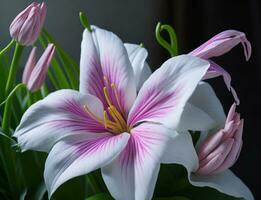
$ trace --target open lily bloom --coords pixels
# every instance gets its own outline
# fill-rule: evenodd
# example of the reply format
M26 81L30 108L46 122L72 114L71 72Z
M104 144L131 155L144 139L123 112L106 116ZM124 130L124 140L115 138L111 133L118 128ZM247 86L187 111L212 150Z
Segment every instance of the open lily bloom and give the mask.
M229 51L235 46L241 43L244 49L244 53L247 61L250 59L251 53L251 45L249 41L247 40L246 35L242 32L241 32L234 30L228 30L220 33L216 35L212 38L188 54L192 55L197 56L204 59L209 59L213 57L221 56ZM237 104L240 102L235 91L231 85L231 77L229 73L213 61L210 61L211 65L203 79L207 79L216 77L221 76L223 76L224 81L228 89L232 93Z
M30 149L50 152L46 162L44 176L50 197L58 187L66 181L74 177L86 174L96 169L101 168L103 178L110 192L115 199L134 200L151 199L161 162L172 162L172 157L181 151L170 150L168 158L166 153L175 142L178 137L173 131L178 125L184 106L209 67L208 62L190 55L184 55L169 59L145 81L137 95L137 85L132 66L125 47L119 38L112 33L93 26L92 32L84 31L83 35L80 67L80 91L62 90L55 92L30 107L25 113L14 134L17 138L22 150ZM144 63L140 63L142 69Z

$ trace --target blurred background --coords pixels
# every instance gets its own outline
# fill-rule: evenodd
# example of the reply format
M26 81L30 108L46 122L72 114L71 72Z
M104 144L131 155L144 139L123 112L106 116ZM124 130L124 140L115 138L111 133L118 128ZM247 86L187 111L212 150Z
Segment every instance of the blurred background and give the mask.
M249 62L245 61L242 47L238 46L225 55L214 60L219 64L225 68L232 76L232 84L238 93L241 103L239 110L245 120L244 135L244 146L240 157L233 170L249 187L253 192L257 200L261 198L261 192L259 188L258 182L261 178L261 155L260 157L261 137L259 131L259 125L261 125L260 103L261 79L261 2L257 0L250 0L246 1L240 0L214 0L210 1L206 0L195 1L183 0L166 0L162 1L158 0L95 0L91 1L75 0L46 0L48 8L45 26L54 37L77 61L79 60L81 36L83 29L78 19L78 15L79 11L84 11L88 16L91 23L114 32L125 42L136 43L143 43L149 52L148 62L153 70L157 69L163 61L169 57L168 53L158 45L155 39L154 34L155 27L158 21L172 25L175 29L177 33L179 45L179 51L181 54L189 52L219 32L229 29L233 29L245 32L252 45L253 53ZM0 46L1 48L9 42L10 38L8 29L9 25L18 12L25 8L32 1L26 0L0 0ZM218 96L224 105L226 112L233 102L233 98L224 85L222 78L217 78L210 83L215 87Z

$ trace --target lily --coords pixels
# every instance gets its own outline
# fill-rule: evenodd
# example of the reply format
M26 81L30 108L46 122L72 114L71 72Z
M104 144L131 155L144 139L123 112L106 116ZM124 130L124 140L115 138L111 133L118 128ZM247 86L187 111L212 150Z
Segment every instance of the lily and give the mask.
M188 54L192 55L197 56L204 59L209 60L210 64L211 64L210 67L207 72L203 78L203 80L214 78L219 76L223 76L224 81L228 89L232 94L237 104L241 103L240 102L240 101L235 90L234 89L231 85L231 77L229 73L224 69L220 66L211 60L210 61L211 58L220 56L226 53L232 49L232 48L241 43L243 47L244 50L244 54L247 61L250 59L251 55L251 45L249 41L247 39L245 33L239 31L233 30L226 30L216 35L200 46Z
M179 122L184 106L209 67L209 62L190 55L182 55L168 60L145 81L137 93L138 85L135 78L133 68L126 49L121 40L115 34L92 25L91 32L85 29L81 46L80 75L80 91L68 90L62 90L52 93L42 100L31 106L24 114L19 125L14 133L23 151L30 149L49 152L45 165L44 178L50 197L58 187L71 178L86 174L101 167L102 176L110 192L115 199L124 200L134 200L151 199L160 167L160 163L173 162L175 155L180 157L180 151L174 149L182 144L176 144L178 136L174 131ZM138 66L144 67L143 61L137 62Z
M249 200L253 200L254 198L251 192L245 184L229 169L236 161L239 155L242 145L242 138L243 120L240 120L239 114L235 112L236 103L232 106L227 117L226 116L221 103L211 86L207 82L200 81L193 93L186 103L175 132L172 133L175 138L176 139L171 141L172 145L169 145L162 158L163 163L176 163L184 166L188 172L188 178L191 184L200 187L210 187L228 195ZM205 157L206 153L206 144L212 151L218 148L226 138L234 141L226 156L223 156L224 160L218 164L220 164L218 168L210 173L202 173L202 156ZM133 44L125 44L129 55L133 63L133 67L135 64L134 60L141 60L144 62L135 67L141 70L134 70L135 76L140 78L136 81L143 83L149 75L148 65L145 61L147 56L146 49ZM200 131L201 133L195 149L191 136L187 130ZM220 139L213 145L213 139L217 137Z

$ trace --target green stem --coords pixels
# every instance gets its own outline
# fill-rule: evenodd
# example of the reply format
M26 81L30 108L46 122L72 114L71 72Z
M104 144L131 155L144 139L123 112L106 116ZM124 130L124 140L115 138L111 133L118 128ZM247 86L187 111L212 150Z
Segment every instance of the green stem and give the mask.
M177 55L178 55L178 50L177 39L176 34L174 30L171 26L167 25L161 25L161 23L159 22L156 27L155 34L157 40L160 45L168 51L172 58L173 57ZM170 39L170 43L165 40L161 35L161 32L165 30L167 32Z
M5 95L7 95L11 90L15 82L17 70L20 58L22 53L23 48L24 47L17 43L16 46L9 73L5 90ZM3 131L7 133L8 135L9 131L9 128L11 115L12 99L13 98L9 98L8 101L6 101L4 110L2 126Z
M3 49L0 51L0 57L7 52L8 52L13 45L14 43L15 45L15 41L13 40L11 40L9 44Z
M10 91L13 86L14 85L18 66L20 58L22 54L23 48L23 46L18 43L16 43L16 45L12 61L8 77L5 91L6 93L6 94Z

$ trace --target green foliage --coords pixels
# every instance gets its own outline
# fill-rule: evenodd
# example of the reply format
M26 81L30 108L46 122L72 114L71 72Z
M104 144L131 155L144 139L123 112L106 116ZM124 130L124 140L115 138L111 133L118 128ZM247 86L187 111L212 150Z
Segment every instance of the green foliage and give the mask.
M107 193L99 193L101 194L97 194L86 199L87 200L113 200L113 198Z

